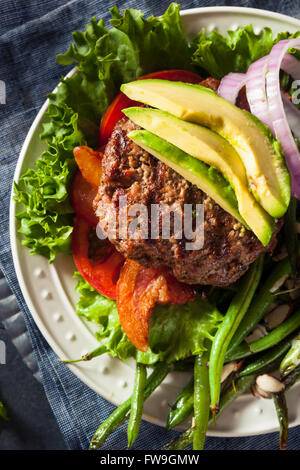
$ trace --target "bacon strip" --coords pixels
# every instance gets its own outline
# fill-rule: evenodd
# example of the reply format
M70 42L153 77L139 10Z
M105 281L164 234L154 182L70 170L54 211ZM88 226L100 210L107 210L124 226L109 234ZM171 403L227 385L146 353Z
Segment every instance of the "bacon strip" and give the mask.
M148 269L143 267L136 262L128 259L123 265L117 285L117 307L121 325L123 329L134 346L141 351L146 351L149 346L148 338L149 334L149 322L152 310L157 303L183 304L195 298L195 291L193 287L179 282L171 275L165 267L153 268Z

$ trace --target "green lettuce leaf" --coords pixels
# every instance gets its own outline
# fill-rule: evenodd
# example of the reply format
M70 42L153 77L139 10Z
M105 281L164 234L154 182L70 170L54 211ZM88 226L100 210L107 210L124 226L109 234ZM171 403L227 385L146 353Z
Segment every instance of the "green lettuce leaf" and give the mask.
M206 339L212 340L215 332L223 317L214 306L204 301L198 295L195 300L184 305L170 305L164 304L156 306L151 315L149 339L150 347L147 352L143 353L136 350L125 334L120 324L115 301L104 297L89 285L77 272L75 277L79 278L76 287L79 297L76 310L78 315L100 326L96 336L100 343L105 346L105 352L122 360L138 356L140 362L150 365L161 360L169 362L174 362L199 353L204 350L204 343Z
M151 315L150 325L149 340L150 347L153 352L160 355L161 360L169 362L177 361L200 353L206 349L204 343L206 339L212 341L215 333L223 317L217 309L207 301L202 300L201 295L197 295L194 301L189 302L184 305L168 305L162 304L155 307Z
M116 356L125 361L129 357L135 356L135 347L130 343L122 329L120 324L115 301L104 296L99 293L82 278L79 273L74 276L79 278L79 279L76 285L76 290L79 295L79 300L76 307L76 311L78 315L98 325L99 329L96 333L97 338L101 344L105 344L107 352L114 356Z
M78 115L65 104L58 106L50 105L47 113L50 120L44 127L44 131L41 137L48 141L48 146L36 163L36 167L28 170L20 177L19 182L14 185L14 199L23 205L23 211L16 215L19 222L19 232L24 235L22 243L30 249L32 254L40 254L48 258L51 263L55 259L56 253L65 252L70 253L70 241L73 228L73 210L69 201L69 190L76 166L72 153L74 146L84 143L85 139L78 127Z
M105 346L105 352L124 361L129 358L136 357L137 351L135 347L131 343L122 329L117 311L116 302L101 295L82 278L78 272L74 276L79 279L76 285L76 290L79 295L79 299L77 303L76 310L77 314L85 319L94 323L99 326L99 330L96 332L96 336L100 343ZM149 365L153 364L159 360L159 355L153 354L150 350L145 353L139 352L139 361Z
M207 34L204 28L193 41L191 46L193 50L192 63L210 76L220 79L225 75L231 72L245 73L250 65L252 63L265 55L269 54L274 44L280 40L299 36L300 32L291 35L287 32L283 32L274 37L271 29L267 27L263 28L258 34L255 33L252 25L248 25L235 31L228 31L226 36L221 35L220 33L214 30Z

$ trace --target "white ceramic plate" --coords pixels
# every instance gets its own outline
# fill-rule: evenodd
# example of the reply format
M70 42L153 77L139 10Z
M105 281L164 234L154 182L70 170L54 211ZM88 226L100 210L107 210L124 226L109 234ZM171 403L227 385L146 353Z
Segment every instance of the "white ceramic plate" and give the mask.
M11 200L10 231L12 252L16 271L22 292L37 325L48 342L60 358L76 358L95 348L98 343L93 334L93 328L82 321L76 314L74 308L76 297L72 276L75 268L70 256L59 256L51 266L44 257L29 255L29 251L21 245L15 222L15 214L20 208ZM222 33L252 23L257 33L264 26L270 26L275 33L287 30L291 32L300 30L300 20L271 12L252 9L230 7L212 7L182 11L182 18L187 36L192 37L204 27L209 31L216 28ZM134 375L134 364L132 360L125 364L106 355L89 362L70 366L71 370L86 384L106 399L117 405L129 397L132 388ZM248 393L241 397L218 419L217 426L210 429L209 434L219 436L235 436L250 435L275 431L278 427L272 400L253 399ZM165 381L146 403L144 417L150 421L164 426L169 404L188 379L188 374L176 372L169 375ZM19 179L20 174L33 165L43 149L43 145L39 138L48 104L47 100L33 122L22 148L15 173L15 181ZM300 387L295 387L288 394L291 425L300 424Z

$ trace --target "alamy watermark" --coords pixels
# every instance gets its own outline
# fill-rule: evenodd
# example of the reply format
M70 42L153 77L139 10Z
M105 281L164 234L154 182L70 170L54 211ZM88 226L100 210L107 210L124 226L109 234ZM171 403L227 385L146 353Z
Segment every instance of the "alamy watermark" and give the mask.
M96 232L99 239L120 239L143 240L172 239L184 241L186 250L199 250L203 248L204 242L204 208L203 204L187 204L181 205L175 202L173 205L163 204L150 204L149 206L142 204L129 204L126 196L123 195L119 197L117 206L111 203L99 203L96 214L99 218L99 223Z
M4 81L2 80L0 80L0 104L6 104L6 85Z
M6 345L4 341L2 340L0 340L0 365L2 364L6 364Z
M292 92L292 100L293 104L297 105L300 104L300 80L294 80L291 87L292 90L296 90Z

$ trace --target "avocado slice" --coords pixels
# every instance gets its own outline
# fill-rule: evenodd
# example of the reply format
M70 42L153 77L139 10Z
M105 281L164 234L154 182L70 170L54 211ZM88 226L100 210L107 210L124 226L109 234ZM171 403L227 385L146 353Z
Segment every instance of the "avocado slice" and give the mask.
M209 166L176 147L165 140L146 130L137 130L129 132L128 137L145 150L173 169L187 180L203 191L214 200L227 212L247 227L246 223L239 213L237 200L233 189L230 183L214 168Z
M238 211L242 217L264 246L268 245L274 229L274 221L255 200L248 187L246 174L244 166L239 156L235 150L225 139L214 132L202 126L188 122L183 121L166 112L151 108L132 107L122 110L124 114L129 117L132 121L178 148L193 157L215 168L222 173L231 184L234 190L238 203Z
M282 149L279 142L275 140L270 130L254 116L246 111L240 109L217 95L214 91L198 85L155 79L149 79L135 81L122 85L121 89L129 98L166 111L186 121L191 121L210 128L225 138L233 146L240 156L246 169L248 183L253 194L262 207L273 217L281 217L287 210L291 195L290 175L286 167Z

